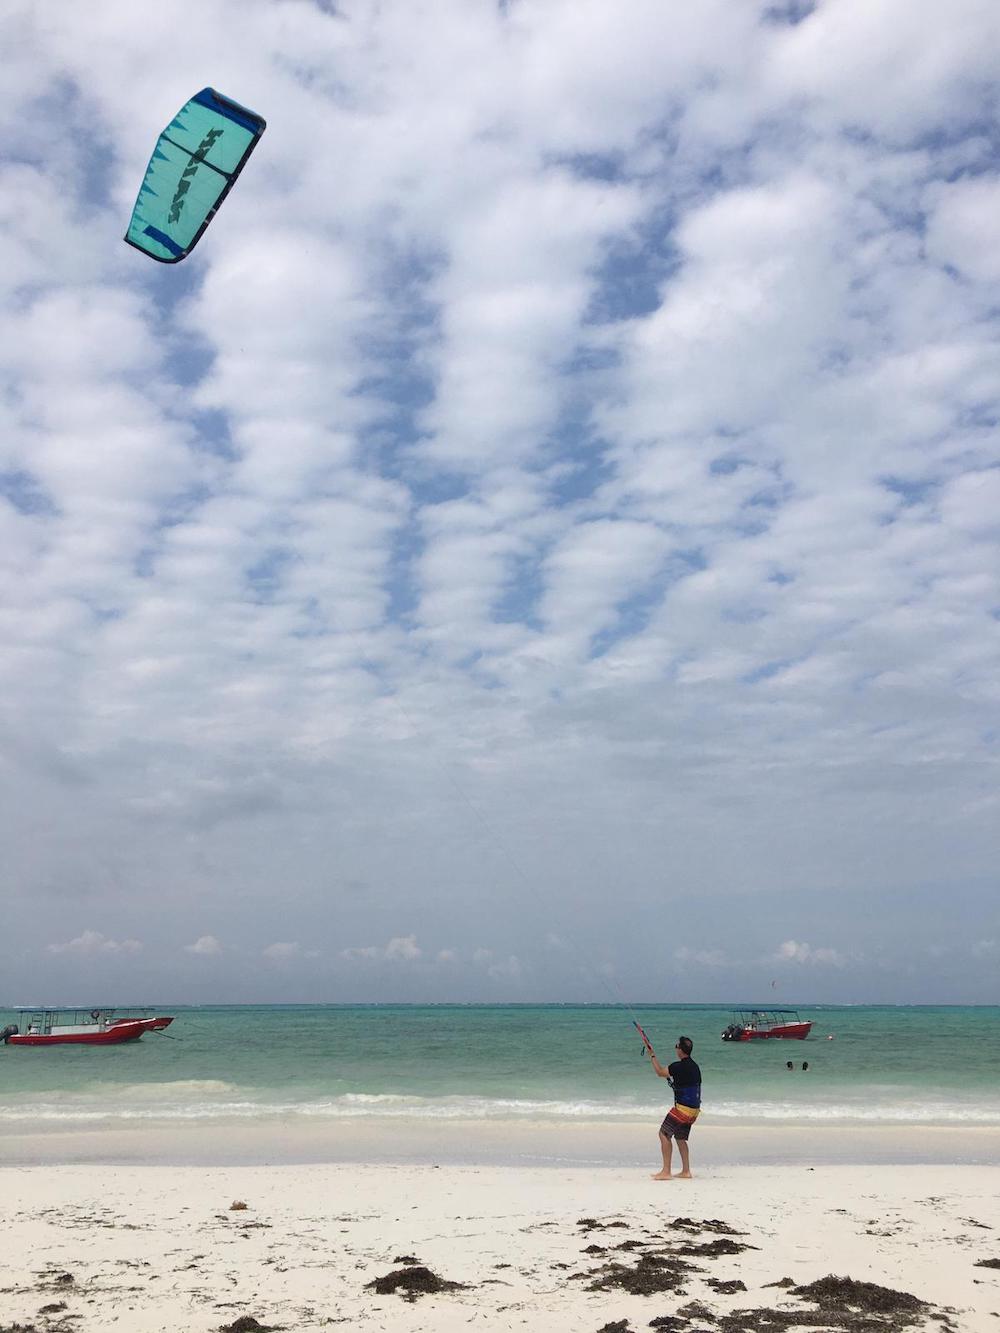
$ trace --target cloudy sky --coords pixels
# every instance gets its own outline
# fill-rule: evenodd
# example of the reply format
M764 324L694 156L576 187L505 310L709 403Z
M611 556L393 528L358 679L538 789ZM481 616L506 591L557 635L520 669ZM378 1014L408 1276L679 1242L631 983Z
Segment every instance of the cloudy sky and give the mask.
M0 91L0 1001L517 1000L998 1002L1000 998L1000 562L1000 130L1000 12L994 0L623 0L213 0L73 5L6 0ZM121 241L156 133L205 84L262 113L269 128L195 254L176 268L157 265Z

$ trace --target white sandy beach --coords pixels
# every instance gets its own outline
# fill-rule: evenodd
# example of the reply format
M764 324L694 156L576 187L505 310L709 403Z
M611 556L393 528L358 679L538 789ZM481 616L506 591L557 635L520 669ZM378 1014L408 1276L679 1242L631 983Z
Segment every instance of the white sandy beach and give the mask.
M645 1167L319 1163L212 1167L89 1163L8 1166L0 1172L0 1216L3 1228L0 1327L83 1333L114 1329L138 1333L202 1333L234 1326L307 1330L341 1326L401 1331L541 1329L569 1333L667 1328L695 1331L778 1327L759 1314L725 1321L736 1310L810 1311L809 1328L949 1328L965 1333L1000 1331L1000 1269L976 1265L1000 1259L1000 1166L727 1164L716 1149L699 1157L693 1140L696 1180L654 1183ZM818 1324L816 1303L779 1282L809 1285L831 1274L911 1294L928 1305L849 1325L834 1312ZM418 1265L461 1287L406 1299L405 1288L381 1295L366 1284ZM645 1274L673 1274L673 1287L642 1296L620 1286L591 1290L600 1279L624 1278L643 1266ZM742 1282L747 1290L722 1290L712 1284Z

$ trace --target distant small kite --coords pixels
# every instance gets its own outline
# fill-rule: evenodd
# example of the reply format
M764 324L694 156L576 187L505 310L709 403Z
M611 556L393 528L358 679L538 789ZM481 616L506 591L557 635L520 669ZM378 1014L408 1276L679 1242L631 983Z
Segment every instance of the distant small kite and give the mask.
M131 245L162 263L175 263L185 258L197 243L239 175L267 125L263 118L207 87L191 98L159 136L137 198L125 239Z

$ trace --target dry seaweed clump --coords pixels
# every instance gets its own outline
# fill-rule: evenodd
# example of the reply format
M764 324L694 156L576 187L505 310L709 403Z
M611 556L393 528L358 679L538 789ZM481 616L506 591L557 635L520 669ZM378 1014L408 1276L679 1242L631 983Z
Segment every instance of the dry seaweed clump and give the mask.
M685 1318L689 1321L699 1320L708 1323L714 1323L716 1318L712 1311L701 1301L691 1301L677 1309L677 1315Z
M929 1304L908 1293L849 1278L830 1275L813 1283L791 1288L790 1294L813 1304L814 1310L740 1309L718 1316L719 1333L778 1333L782 1330L822 1329L826 1333L901 1333L916 1326L925 1326L928 1318L940 1319L942 1328L950 1328L946 1313L934 1311Z
M379 1294L390 1294L401 1292L403 1299L412 1302L422 1295L435 1294L442 1292L462 1289L467 1285L444 1279L425 1266L415 1265L393 1271L366 1284L366 1289L373 1290Z
M699 1256L711 1258L736 1255L748 1250L756 1250L760 1247L734 1241L726 1237L721 1237L715 1240L698 1244L692 1243L687 1243L676 1248L675 1253L683 1255Z
M669 1225L673 1229L691 1232L699 1232L706 1231L721 1235L733 1236L746 1234L735 1229L725 1222L719 1219L706 1219L698 1220L686 1217L678 1217L673 1219Z
M830 1275L810 1284L793 1288L795 1295L812 1301L823 1310L841 1310L847 1308L868 1314L885 1314L922 1313L929 1308L926 1302L909 1293L894 1290L872 1283Z
M708 1277L706 1282L716 1293L728 1295L747 1291L747 1287L743 1281L739 1279L724 1280Z
M610 1263L592 1273L573 1275L579 1278L592 1277L588 1290L596 1291L623 1290L632 1295L649 1295L665 1292L679 1292L692 1269L690 1265L672 1257L655 1254L641 1254L633 1267L617 1262Z
M269 1326L262 1324L252 1315L245 1315L238 1318L230 1324L221 1327L220 1333L278 1333L278 1326Z

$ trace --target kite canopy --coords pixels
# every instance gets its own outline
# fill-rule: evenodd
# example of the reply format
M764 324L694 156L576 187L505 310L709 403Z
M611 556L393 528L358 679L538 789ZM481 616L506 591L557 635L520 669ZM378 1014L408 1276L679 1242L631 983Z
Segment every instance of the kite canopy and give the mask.
M178 263L193 249L239 175L264 130L265 119L207 87L188 100L159 137L139 191L125 240L151 257L163 263Z

